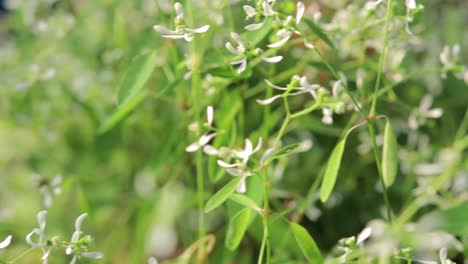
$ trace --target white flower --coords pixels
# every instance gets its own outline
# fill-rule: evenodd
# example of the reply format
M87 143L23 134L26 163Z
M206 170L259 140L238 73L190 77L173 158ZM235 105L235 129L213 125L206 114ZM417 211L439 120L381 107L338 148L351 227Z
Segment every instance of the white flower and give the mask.
M206 145L217 135L217 133L213 133L205 132L199 139L188 146L184 149L188 152L194 152ZM206 125L211 128L214 118L214 111L212 106L208 106L207 109L207 121Z
M324 124L330 125L333 124L333 110L330 108L323 108L322 111L323 116L321 120Z
M210 26L206 25L196 28L192 29L183 24L183 16L184 18L183 10L183 6L177 2L173 5L176 12L176 17L175 22L176 26L175 30L171 30L161 25L156 25L152 28L158 32L161 33L162 37L173 39L180 39L184 38L185 40L189 42L193 40L195 34L200 34L204 33L208 31Z
M241 73L246 70L247 66L247 57L248 59L247 49L239 34L235 33L236 32L231 32L231 37L235 42L234 46L230 41L225 44L226 49L232 53L237 56L231 63L231 65L239 65L236 72ZM263 61L270 63L276 63L280 62L283 58L282 56L266 57L261 56ZM263 54L263 50L259 49L255 49L255 55L259 55Z
M0 241L0 249L6 248L11 242L12 238L12 236L11 235L7 236L1 243Z
M430 118L435 119L440 118L443 114L443 109L441 108L431 108L431 107L433 103L433 96L429 94L427 94L422 98L419 106L417 110L412 112L408 120L408 124L411 129L417 129L419 126L424 124L426 118Z
M41 259L43 264L47 264L48 262L48 258L51 250L48 246L48 242L46 232L45 234L46 221L47 211L43 210L44 211L40 211L37 215L37 220L40 228L36 228L31 231L26 237L26 242L32 247L41 249L43 251L43 255ZM39 237L39 241L35 242L32 239L33 235L38 235Z
M227 169L226 171L231 175L241 177L241 180L237 188L237 192L242 193L246 193L246 183L245 181L246 177L254 175L253 173L247 170L247 164L250 158L250 156L259 151L262 145L262 139L260 137L256 147L254 149L252 142L248 139L245 140L245 147L243 150L233 151L235 156L242 161L231 164L225 162L221 160L217 161L218 165Z
M291 25L292 17L293 16L289 16L284 20L283 24L283 28L279 30L276 34L280 39L277 41L268 45L268 47L273 48L278 48L285 44L294 34L302 35L301 34L297 29L296 27L298 26L302 19L303 15L305 11L305 7L303 3L301 2L297 2L295 25ZM315 47L304 38L304 44L306 48L313 48Z
M262 100L257 99L256 102L262 105L267 105L284 96L293 96L308 93L315 99L317 97L316 90L322 86L318 85L313 85L309 84L305 76L301 76L295 75L292 79L290 84L298 82L299 86L296 87L294 86L290 88L286 87L281 87L276 85L265 79L265 82L271 87L277 90L284 91L285 93L278 95L273 96L269 98ZM286 93L289 89L293 92Z
M254 17L260 14L264 16L265 18L266 19L259 23L248 24L250 25L245 26L245 29L249 31L254 31L260 29L265 24L265 20L269 17L275 16L276 12L273 10L272 5L268 2L270 1L264 1L262 4L262 9L260 13L256 11L253 7L246 5L243 6L244 11L245 11L247 16L246 19L248 19L252 17ZM275 1L271 1L272 4Z
M87 217L88 213L84 213L77 217L75 221L75 230L73 234L72 235L71 240L65 252L68 255L74 253L74 255L70 263L71 264L75 264L79 258L83 257L88 258L95 259L99 259L103 257L103 254L99 252L87 252L89 251L82 252L80 247L75 244L80 240L80 238L83 233L81 229L81 226L84 220ZM88 236L88 241L91 241L92 237Z

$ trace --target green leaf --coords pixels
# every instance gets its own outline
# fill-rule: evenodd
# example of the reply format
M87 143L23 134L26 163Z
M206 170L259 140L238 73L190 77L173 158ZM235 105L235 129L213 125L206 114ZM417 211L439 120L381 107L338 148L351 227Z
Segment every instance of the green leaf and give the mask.
M236 177L232 180L212 196L207 202L204 209L205 213L207 213L213 210L219 206L226 200L227 200L236 189L242 177Z
M150 53L144 54L136 56L130 65L122 80L119 88L118 99L118 103L119 105L123 103L127 100L132 100L132 98L138 95L151 75L155 67L156 53L152 52Z
M229 223L226 235L225 244L227 248L231 250L235 250L239 245L252 219L253 215L253 210L249 208L245 208L233 216L229 222Z
M398 145L396 137L390 122L388 119L385 126L384 141L382 157L382 173L385 186L387 187L391 186L394 182L397 174L398 166Z
M132 62L124 76L119 87L118 102L118 106L115 112L105 122L99 129L97 133L101 134L111 129L129 113L139 105L147 95L146 91L143 90L144 85L151 75L154 69L154 62L156 58L156 53L154 52L137 56Z
M252 199L245 195L235 194L234 192L229 198L229 199L246 207L255 208L259 206L252 200Z
M303 20L308 27L313 32L329 46L334 49L337 49L331 40L321 27L314 23L312 20L304 18Z
M125 102L118 106L116 111L112 114L110 118L108 118L104 124L99 128L98 133L101 134L106 132L110 130L130 112L137 106L145 99L147 94L145 91L141 91L140 94L136 95L131 99L133 100L126 100Z
M305 228L295 223L291 223L291 229L296 240L302 252L308 261L310 263L314 264L323 263L323 259L319 250L314 240L310 235Z
M339 170L344 149L346 140L346 138L342 139L334 149L328 161L321 187L320 194L321 201L324 202L328 199L334 188Z
M431 231L436 230L443 230L448 232L454 235L463 236L468 236L468 201L466 201L459 205L440 211L428 214L422 217L418 224L418 225Z
M295 144L291 144L283 147L278 150L273 156L271 159L277 159L281 157L295 153L298 149L299 149L300 145L296 143Z

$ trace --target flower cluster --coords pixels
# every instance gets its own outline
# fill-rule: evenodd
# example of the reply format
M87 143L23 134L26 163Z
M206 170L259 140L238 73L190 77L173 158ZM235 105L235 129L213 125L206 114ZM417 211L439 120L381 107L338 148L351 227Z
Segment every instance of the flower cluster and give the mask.
M49 239L49 237L46 233L46 221L47 211L39 211L37 215L38 228L34 228L26 237L26 241L31 247L40 249L43 251L43 255L41 259L43 264L47 264L52 248L59 248L66 247L65 253L68 255L74 254L70 264L75 264L79 258L83 257L87 258L98 259L103 257L102 253L98 252L89 252L88 248L92 241L92 237L88 235L81 237L84 234L81 230L81 225L88 213L81 214L75 221L75 229L70 242L61 241L59 237L55 236ZM33 238L37 235L37 239Z
M206 132L200 136L200 138L196 141L187 146L185 150L188 152L194 152L207 145L217 134L216 132L210 132L215 129L213 127L214 114L214 110L212 106L208 106L207 109L207 121L204 125L208 130L208 132ZM190 125L189 129L196 133L200 132L199 131L198 124L194 123Z
M246 188L246 177L254 175L252 171L248 170L247 164L251 156L255 153L259 151L262 146L262 138L259 138L258 143L254 149L252 142L248 139L245 140L245 145L244 149L240 150L234 150L233 153L235 157L238 161L234 163L227 163L221 160L217 161L218 165L226 169L227 173L233 176L241 177L241 180L237 188L237 192L241 193L245 193L247 189Z
M245 71L247 67L247 62L249 57L255 57L260 56L263 61L270 63L276 63L280 62L283 58L282 56L278 56L268 57L263 56L264 52L262 49L258 48L251 50L248 49L242 40L239 34L231 31L231 38L235 41L234 45L230 42L226 42L225 46L228 51L232 53L236 56L231 63L233 65L239 65L237 72L241 73Z
M161 25L156 25L152 28L158 32L161 33L162 37L172 39L184 39L189 42L193 40L195 34L200 34L204 33L208 31L210 26L208 25L204 25L200 27L191 29L185 25L183 7L180 3L177 2L173 5L176 12L175 25L176 26L175 30L171 30Z

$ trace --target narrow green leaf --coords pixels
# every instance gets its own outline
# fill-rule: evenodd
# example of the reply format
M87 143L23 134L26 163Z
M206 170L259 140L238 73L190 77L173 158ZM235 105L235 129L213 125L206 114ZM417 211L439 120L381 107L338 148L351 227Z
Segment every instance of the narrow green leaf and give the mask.
M237 194L233 193L229 198L229 199L246 207L254 208L259 206L252 200L252 199L245 195Z
M321 201L324 202L327 200L332 192L335 185L339 170L344 149L346 140L345 138L339 142L335 147L328 161L321 187L320 194Z
M133 96L132 100L127 100L117 107L116 111L112 114L110 118L107 119L103 125L99 128L98 133L101 134L106 132L111 129L129 113L145 99L147 94L145 91L141 91L140 93L134 96Z
M155 67L156 53L152 52L147 54L137 55L131 63L121 82L119 89L118 98L118 104L122 104L125 100L130 100L138 94L139 94L142 89L144 85L151 75Z
M337 49L332 41L324 31L321 27L314 23L312 20L304 18L303 20L305 23L313 33L314 33L321 39L329 46L334 49Z
M382 157L382 173L385 186L388 187L392 185L395 180L397 174L398 166L398 145L396 137L390 122L388 119L385 126L384 141Z
M232 180L212 196L207 202L204 209L205 213L209 212L213 210L219 206L226 200L227 200L236 189L242 177L236 177Z
M277 159L281 157L295 153L298 149L299 149L300 145L296 143L295 144L291 144L283 147L278 150L273 156L271 159Z
M235 250L239 245L250 223L253 216L253 210L249 208L245 208L234 215L230 221L228 227L226 235L225 244L227 248L231 250Z
M291 229L296 240L302 252L308 261L308 262L312 264L316 264L323 263L323 259L319 250L314 240L307 231L304 227L295 223L291 223Z

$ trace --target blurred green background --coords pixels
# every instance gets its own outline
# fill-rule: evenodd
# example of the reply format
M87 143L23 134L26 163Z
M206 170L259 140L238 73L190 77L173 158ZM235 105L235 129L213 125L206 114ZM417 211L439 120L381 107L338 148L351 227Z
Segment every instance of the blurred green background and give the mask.
M188 108L189 82L182 80L187 70L184 61L186 51L182 43L165 40L151 28L156 24L171 25L174 15L171 2L162 0L135 0L27 1L11 0L5 2L7 10L0 17L0 237L13 234L13 245L0 253L0 258L11 259L28 248L23 238L36 224L36 213L48 206L48 232L69 240L75 218L83 212L90 213L82 228L95 238L94 248L104 253L105 258L95 263L144 263L151 254L163 259L175 257L197 239L194 155L185 152L185 147L193 141L187 129L193 114ZM440 151L451 144L466 111L468 99L467 84L450 74L443 80L438 72L429 72L398 84L393 92L382 100L379 111L404 123L425 93L435 94L434 106L444 108L443 118L429 121L420 131L430 139L429 148L422 152L411 146L406 135L399 138L407 153L408 170L400 174L396 187L389 190L394 212L399 212L410 199L418 177L411 168L421 162L431 162ZM356 158L356 150L369 136L364 132L352 136L342 165L347 175L341 175L333 201L324 205L314 201L319 218L305 217L302 224L308 228L325 253L341 238L357 234L370 220L381 217L382 197L376 189L375 165L371 153L367 152ZM415 36L400 37L398 32L393 35L389 57L397 56L399 49L405 49L409 55L396 67L404 76L422 67L439 68L439 54L445 45L461 44L460 64L468 64L468 1L419 1L426 7L414 24ZM231 109L239 108L235 121L238 131L234 141L239 147L249 135L261 136L264 131L272 131L262 120L263 109L253 99L264 98L263 90L257 90L255 98L249 95L250 88L262 83L262 79L294 68L300 72L313 72L312 80L320 78L320 70L315 70L311 57L301 58L293 59L275 69L259 69L250 78L230 79L216 77L203 83L216 91L201 104L214 104L216 120L219 124ZM284 163L284 175L272 204L279 210L287 207L288 203L304 197L352 114L337 116L333 127L320 124L320 114L314 114L295 122L284 141L297 142L304 135L313 139L314 145L310 151L293 156ZM97 130L115 109L118 85L133 56L149 50L157 50L156 69L146 86L150 94L129 117L104 134L98 134ZM245 23L242 7L243 1L201 1L193 1L197 12L194 16L197 25L209 24L213 27L200 42L210 50L222 55L231 30L241 31ZM217 211L206 216L208 231L217 234L219 240L211 259L212 263L251 263L258 252L261 224L256 222L238 252L231 252L223 248L223 236L226 226L227 212ZM335 65L342 63L350 83L355 82L354 49L362 51L363 43L344 37L335 42L345 46L341 57L327 54ZM365 1L304 1L307 5L321 8L325 22L350 3L361 7ZM207 197L229 179L226 175L219 183L207 182ZM28 255L18 263L37 263L41 255L39 250ZM51 255L50 263L64 263L67 258L62 251ZM53 180L58 175L62 176L61 194L55 196ZM465 150L456 170L467 172L468 162ZM380 41L380 31L376 29L359 36ZM375 67L378 56L370 56L361 67ZM294 12L293 1L284 1L281 8ZM281 108L273 108L273 120L281 120ZM297 246L290 245L291 256L299 256ZM448 203L460 200L458 196L444 196ZM294 49L282 52L294 57ZM46 200L50 194L53 198L50 205ZM367 82L374 80L371 72Z

